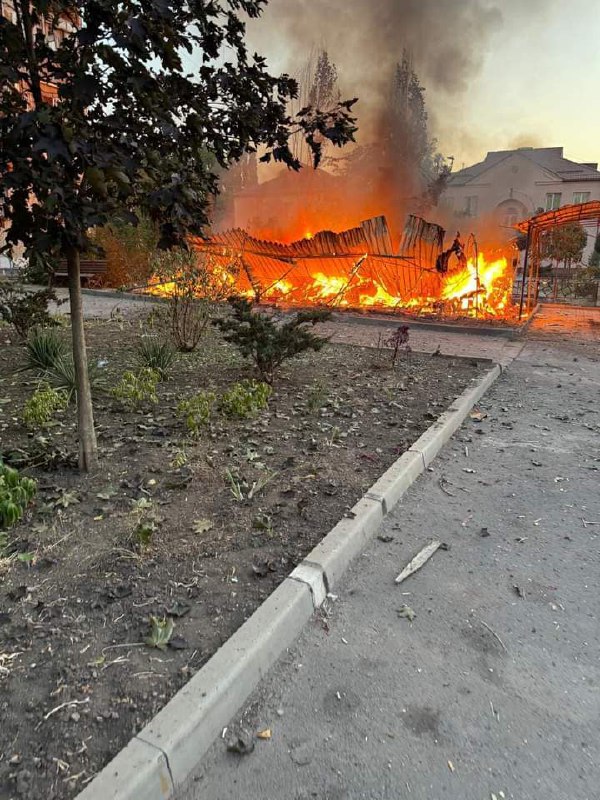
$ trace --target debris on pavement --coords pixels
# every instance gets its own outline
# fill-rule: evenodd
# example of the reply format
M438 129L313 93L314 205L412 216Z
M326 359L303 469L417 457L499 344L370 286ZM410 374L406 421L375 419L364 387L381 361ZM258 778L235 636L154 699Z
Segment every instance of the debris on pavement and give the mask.
M473 409L470 414L470 418L476 422L480 422L487 418L488 414L487 413L477 409Z
M455 767L452 761L450 760L448 760L447 764L450 771L453 773L455 772Z
M490 535L489 529L486 527L482 527L480 531L480 536L483 538L489 537Z
M395 584L400 584L407 578L422 567L441 546L441 542L438 540L433 540L420 551L409 563L395 579Z
M480 619L482 625L494 636L506 653L508 651L506 646L500 637L487 623Z
M398 617L408 619L411 623L415 619L416 615L414 611L409 605L403 604L398 610L397 608L397 613Z
M257 738L261 739L262 740L270 740L272 737L272 732L270 728L267 728L263 730L258 732L257 733Z
M246 755L250 753L254 750L255 743L251 732L243 728L236 728L228 731L226 735L226 745L228 751L242 755Z
M451 497L452 497L456 496L446 488L448 483L445 477L441 476L438 482L438 484L441 490L447 495Z
M385 543L389 543L393 541L395 537L392 535L385 534L381 534L377 536L377 539L381 542Z

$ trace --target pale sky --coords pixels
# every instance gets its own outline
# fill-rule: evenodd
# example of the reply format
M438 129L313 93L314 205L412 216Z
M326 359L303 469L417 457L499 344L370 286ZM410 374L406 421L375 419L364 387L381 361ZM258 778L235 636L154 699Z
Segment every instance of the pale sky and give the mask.
M450 95L422 80L426 87L431 131L438 139L443 154L455 156L455 169L482 159L487 151L523 146L564 146L565 157L581 161L600 161L600 0L429 0L429 10L439 8L440 14L450 18L463 5L463 21L468 22L473 4L500 11L501 21L488 27L481 66L469 74L466 91ZM260 37L250 25L250 43L267 57L272 71L293 70L298 67L298 51L286 42L277 5L308 0L270 0L270 6L259 23ZM325 23L307 46L325 46L335 56L336 47L340 53L340 33L335 31L336 20L327 18L326 12L323 16ZM418 8L417 0L386 0L395 4L398 19L402 19L402 4ZM363 15L374 8L376 0L352 0ZM329 0L310 0L311 9L327 9ZM360 36L359 32L350 50L360 59ZM460 42L461 29L458 23L450 35ZM433 36L427 48L436 48L436 42ZM469 48L469 37L465 35L464 48ZM418 69L419 51L413 55Z
M473 138L470 142L448 130L437 131L444 152L456 156L455 168L482 158L488 150L508 149L514 146L564 146L566 157L578 161L600 161L600 0L561 0L547 12L542 25L530 18L524 26L518 20L513 31L506 26L495 35L481 72L473 81L470 92L462 98L463 126Z

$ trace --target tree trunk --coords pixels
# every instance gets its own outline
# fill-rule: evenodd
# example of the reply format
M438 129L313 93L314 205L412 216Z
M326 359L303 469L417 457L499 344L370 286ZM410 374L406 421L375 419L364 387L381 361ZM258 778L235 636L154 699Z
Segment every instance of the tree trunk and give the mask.
M80 282L80 252L74 248L68 248L65 253L68 266L68 273L73 355L76 377L79 450L79 466L82 471L88 472L94 469L98 463L97 448L92 405L83 319L82 300Z

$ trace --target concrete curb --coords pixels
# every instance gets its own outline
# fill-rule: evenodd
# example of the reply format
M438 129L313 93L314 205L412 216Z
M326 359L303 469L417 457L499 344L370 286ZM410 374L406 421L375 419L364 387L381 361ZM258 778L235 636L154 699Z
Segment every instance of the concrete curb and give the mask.
M361 553L388 514L464 421L473 407L525 345L512 349L503 365L496 365L463 392L441 416L375 483L344 518L337 524L208 662L91 782L78 796L77 800L170 800L177 789L197 766L210 746L284 650L292 644L355 557Z

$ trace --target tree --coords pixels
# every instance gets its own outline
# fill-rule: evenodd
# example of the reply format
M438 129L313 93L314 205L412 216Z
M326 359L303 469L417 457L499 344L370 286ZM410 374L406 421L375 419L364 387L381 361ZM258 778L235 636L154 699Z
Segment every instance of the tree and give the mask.
M447 159L437 151L437 141L429 136L425 91L414 68L409 51L405 49L393 72L389 76L389 89L386 102L379 111L379 116L375 121L376 138L372 141L355 148L340 157L327 159L340 174L351 180L353 188L352 194L368 198L364 208L384 210L400 226L407 211L423 215L433 206L437 205L451 172L452 159Z
M152 273L151 259L155 252L158 240L158 226L141 213L137 224L124 223L117 219L102 227L95 229L92 235L93 240L101 249L107 263L105 281L106 285L119 288L134 285L142 286L148 283Z
M307 107L317 108L323 111L330 111L336 108L340 100L341 95L338 86L338 74L336 66L330 59L326 49L311 53L298 78L299 89L298 97L293 99L290 105L290 112L293 114ZM312 157L311 151L302 135L297 134L292 141L292 148L295 156L302 164L308 164ZM322 137L320 142L325 153L327 144Z
M410 52L404 48L401 61L397 64L389 108L389 145L391 152L390 157L396 160L396 167L405 185L412 186L413 192L421 194L421 203L423 212L432 205L436 205L450 175L452 164L437 151L437 140L429 136L425 91L414 68Z
M587 241L587 235L583 227L578 223L569 223L564 225L555 227L548 232L544 238L542 246L542 253L543 257L549 258L558 263L563 263L570 268L572 263L581 261Z
M160 245L166 247L183 243L188 232L200 234L207 221L208 202L218 186L213 161L223 168L264 146L263 161L276 160L295 170L301 166L289 147L289 137L300 130L317 165L320 159L323 138L339 146L354 138L353 100L339 103L332 110L303 109L292 119L286 110L288 101L297 95L297 84L286 75L272 77L262 56L248 57L242 13L254 19L261 14L267 0L155 0L14 0L16 22L0 19L0 186L8 228L4 251L23 243L29 254L59 251L68 263L74 361L76 369L80 466L87 471L98 462L84 333L80 285L80 254L90 248L89 230L117 218L136 224L140 210L160 225ZM52 41L38 33L42 18L55 35ZM58 87L57 103L42 92L48 84ZM64 19L71 20L73 33L64 39ZM190 55L200 63L194 71L189 68Z
M589 260L589 266L593 268L597 271L600 266L600 234L598 234L595 239L594 248Z

